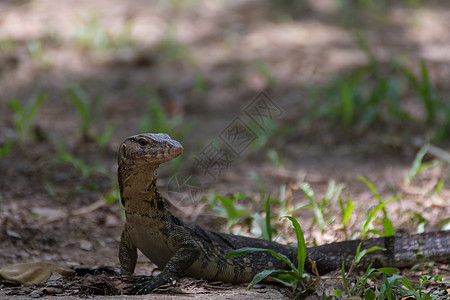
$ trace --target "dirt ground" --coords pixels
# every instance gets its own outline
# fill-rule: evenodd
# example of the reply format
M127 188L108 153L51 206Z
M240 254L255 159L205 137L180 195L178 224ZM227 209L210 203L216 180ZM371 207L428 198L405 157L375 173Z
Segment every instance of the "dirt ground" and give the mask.
M242 193L259 200L260 189L253 176L257 174L269 193L278 197L281 186L305 181L310 183L319 199L324 197L331 179L346 186L342 195L350 196L357 204L348 229L350 236L358 237L368 206L377 204L371 192L357 176L364 176L374 184L384 199L390 199L393 191L404 196L387 206L397 232L415 232L418 226L417 213L427 220L425 231L439 230L450 213L448 169L440 166L429 169L409 184L405 180L418 149L412 141L425 135L424 129L394 124L369 128L361 133L321 119L309 122L310 88L322 86L332 78L367 63L367 58L356 41L354 31L360 30L378 60L387 63L394 54L405 59L418 71L420 58L426 61L434 84L444 99L450 95L450 7L446 1L422 1L416 6L404 6L401 1L391 1L383 11L352 11L332 0L309 1L309 7L297 12L270 5L277 1L149 1L83 0L45 1L0 1L0 146L17 139L8 155L0 156L0 267L14 263L45 261L68 267L83 265L110 266L118 270L118 244L123 223L123 212L117 200L106 202L105 197L114 196L118 146L125 138L156 126L148 107L150 99L157 99L172 123L166 127L184 146L185 152L179 165L162 166L159 175L160 190L172 200L174 212L183 219L211 228L225 230L226 220L218 218L202 196L193 198L174 184L174 169L179 168L179 174L195 174L203 196L211 190L219 194ZM246 108L263 89L279 109L274 117L277 130L254 127L256 146L242 149L222 172L210 176L195 162L212 140L220 140L221 134L235 119L250 123ZM233 286L183 279L175 287L194 299L270 299L291 297L290 290L274 285L263 285L246 292L244 286ZM58 294L70 296L114 295L124 291L123 277L88 275L75 280L59 279L54 281ZM321 244L345 239L337 200L327 206L327 216L338 216L322 234L312 223L314 213L305 208L295 212L304 229L307 242ZM42 91L47 97L37 112L29 134L19 135L16 116L9 103L14 96L22 103ZM87 133L83 136L82 121L69 96L73 90L84 92L91 108ZM30 297L47 295L41 287L15 287L0 282L0 296ZM138 260L137 275L150 274L155 267L143 255ZM234 233L258 235L258 231L245 225L236 225L231 228ZM293 231L287 227L277 240L285 243L294 239ZM291 197L294 205L307 200L302 191L294 190ZM450 275L449 265L438 265L435 270L448 279ZM446 179L440 195L431 195L440 178ZM265 206L243 201L244 207L262 212ZM101 144L96 138L111 129L111 137ZM282 165L269 158L268 151L279 155ZM403 274L418 278L420 271L403 270ZM406 99L406 104L414 108L414 99ZM448 150L449 142L438 146ZM180 299L170 293L163 297Z

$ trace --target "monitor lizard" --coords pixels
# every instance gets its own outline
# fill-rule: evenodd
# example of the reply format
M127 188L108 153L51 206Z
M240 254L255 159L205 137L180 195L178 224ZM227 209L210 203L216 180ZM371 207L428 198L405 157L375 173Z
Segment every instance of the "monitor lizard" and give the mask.
M173 281L183 276L235 283L251 281L254 275L263 270L270 269L287 269L287 265L267 252L255 252L232 258L225 258L225 254L233 250L245 247L272 249L284 255L297 264L297 248L265 240L228 234L208 229L192 224L184 222L171 213L166 200L160 196L156 184L158 168L160 164L175 158L183 152L182 145L165 134L156 134L148 133L129 137L120 145L118 161L118 181L120 190L121 202L125 210L126 222L121 237L119 252L121 274L132 274L135 268L138 249L163 271L151 279L147 278L134 287L133 291L139 294L149 293L162 284ZM373 262L379 266L405 267L417 263L419 255L427 260L450 262L450 231L438 231L412 235L400 235L369 239L347 241L307 248L307 258L305 268L311 272L311 260L315 262L320 275L340 268L343 260L346 266L350 266L358 245L362 242L361 250L376 246L384 247L384 251L379 250L368 253L363 258L361 265L366 266Z

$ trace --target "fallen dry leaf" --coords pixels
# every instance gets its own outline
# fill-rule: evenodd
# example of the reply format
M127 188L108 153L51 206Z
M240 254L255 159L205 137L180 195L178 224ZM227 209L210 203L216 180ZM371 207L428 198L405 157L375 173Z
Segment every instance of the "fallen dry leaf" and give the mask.
M40 283L44 281L50 277L54 273L58 273L64 276L70 276L76 273L72 270L61 267L51 263L43 262L33 262L31 263L24 263L8 265L0 269L0 280L7 280L16 282L25 285L31 285Z

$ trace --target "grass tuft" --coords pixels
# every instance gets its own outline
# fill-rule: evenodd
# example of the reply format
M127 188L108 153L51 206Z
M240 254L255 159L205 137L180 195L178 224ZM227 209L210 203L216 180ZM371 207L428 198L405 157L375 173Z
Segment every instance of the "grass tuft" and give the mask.
M21 103L17 98L13 98L9 101L9 105L10 109L14 112L14 117L15 133L16 139L22 142L26 142L34 140L36 136L34 129L36 113L46 98L46 95L43 93L33 93L26 103Z

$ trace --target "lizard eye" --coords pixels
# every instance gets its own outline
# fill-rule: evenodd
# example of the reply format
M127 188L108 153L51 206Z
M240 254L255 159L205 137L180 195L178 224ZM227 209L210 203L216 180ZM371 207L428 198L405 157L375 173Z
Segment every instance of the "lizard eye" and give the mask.
M150 143L145 139L142 138L138 140L139 145L142 147L144 147L148 145Z

